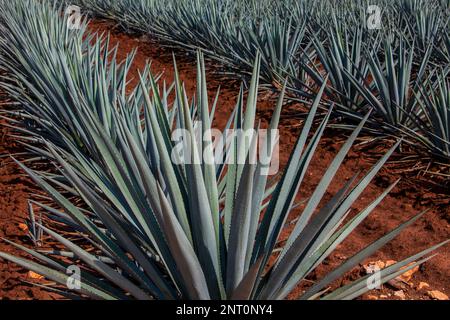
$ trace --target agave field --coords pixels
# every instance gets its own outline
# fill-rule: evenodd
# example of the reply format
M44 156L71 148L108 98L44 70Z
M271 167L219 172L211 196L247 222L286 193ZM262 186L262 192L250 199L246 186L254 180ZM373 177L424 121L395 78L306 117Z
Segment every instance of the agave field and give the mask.
M395 282L407 272L424 273L417 279L439 285L429 299L449 295L450 139L450 0L289 0L283 1L261 0L0 0L0 111L2 130L0 196L0 271L0 295L15 286L29 286L59 299L138 300L354 300ZM375 257L393 261L372 272L350 274ZM417 163L425 163L425 182L402 183L400 178L411 180ZM29 275L17 285L14 272ZM67 11L68 7L81 9L81 17ZM370 286L375 276L379 287ZM265 162L256 156L263 153Z

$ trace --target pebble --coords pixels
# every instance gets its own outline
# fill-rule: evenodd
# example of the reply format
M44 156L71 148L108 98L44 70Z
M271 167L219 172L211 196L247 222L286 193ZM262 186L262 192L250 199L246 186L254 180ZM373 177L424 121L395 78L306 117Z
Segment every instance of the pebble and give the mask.
M428 291L428 296L433 299L438 300L449 300L449 297L445 294L437 290L432 290L434 291Z
M43 276L32 271L29 271L28 273L28 277L32 279L40 280L44 279L44 276Z
M404 292L402 291L404 290L398 290L400 291L396 291L394 294L394 296L395 296L401 299L401 300L405 300L406 298L406 296Z
M419 290L423 290L422 289L430 287L430 285L428 283L424 282L420 282L418 285L417 289Z

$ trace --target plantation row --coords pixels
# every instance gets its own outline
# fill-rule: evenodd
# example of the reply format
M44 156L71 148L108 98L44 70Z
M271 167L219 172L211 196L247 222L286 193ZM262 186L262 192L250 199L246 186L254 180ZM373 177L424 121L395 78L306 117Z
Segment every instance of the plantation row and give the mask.
M0 257L14 262L60 284L52 290L70 298L76 295L98 299L283 299L335 249L378 205L397 184L390 186L365 209L349 217L350 209L398 146L394 146L381 160L362 177L357 174L323 206L319 207L336 173L370 115L366 115L338 153L305 206L285 245L280 245L280 236L291 211L298 206L296 197L330 116L330 111L308 143L308 137L326 85L322 85L311 105L311 109L287 166L279 182L271 185L262 173L264 166L248 162L254 149L236 138L224 150L227 156L243 160L229 165L201 164L175 164L169 157L174 146L171 137L172 129L183 129L195 136L195 121L202 120L204 133L210 128L215 108L209 105L203 57L198 55L197 95L191 102L177 74L173 87L162 86L147 66L140 76L140 83L127 95L127 82L133 55L122 62L115 60L116 48L109 47L107 38L99 39L86 33L86 22L82 23L81 30L69 30L67 17L61 15L62 8L45 1L25 0L0 0L0 65L2 72L0 84L21 106L17 111L7 113L16 137L28 152L26 163L16 162L51 198L50 202L38 194L31 204L45 212L44 226L31 210L29 222L30 235L38 248L34 250L12 243L35 258L31 261L0 252ZM421 217L421 213L349 258L305 292L301 299L318 298L330 284L376 251ZM254 129L261 58L257 55L246 104L242 90L228 127ZM430 254L438 245L383 270L379 274L381 282L388 281L431 258ZM366 276L333 292L327 292L323 299L352 299L369 290ZM78 286L67 288L69 260L83 268ZM211 139L199 145L191 141L193 159L210 150ZM269 127L278 128L284 96L283 89ZM52 251L43 253L38 247L51 238L61 244ZM279 251L278 257L270 264L275 249Z
M77 0L79 5L90 10L94 14L116 20L126 29L149 33L166 42L194 50L199 48L238 75L250 74L258 51L261 55L261 76L264 82L281 88L284 79L288 79L289 95L304 98L312 98L327 78L326 95L329 103L333 103L338 114L347 118L346 125L360 121L370 108L375 110L367 125L376 135L386 134L405 138L408 143L423 147L447 162L450 157L450 82L448 74L450 69L450 2L446 0L320 0L316 1L302 0L275 1L269 0L225 0L219 1L197 0ZM377 24L377 12L374 6L379 8L381 21Z

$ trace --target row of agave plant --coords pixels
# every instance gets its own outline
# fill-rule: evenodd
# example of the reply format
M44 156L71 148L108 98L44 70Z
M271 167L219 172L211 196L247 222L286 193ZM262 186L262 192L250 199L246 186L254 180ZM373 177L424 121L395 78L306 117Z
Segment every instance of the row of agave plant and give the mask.
M119 21L125 28L151 34L171 44L194 50L201 49L238 74L250 74L258 51L261 55L261 77L264 82L280 87L287 76L289 95L312 98L327 76L330 81L326 88L326 96L335 103L337 113L347 118L346 126L362 119L369 108L374 110L367 126L378 132L404 138L406 142L427 148L433 154L446 160L450 159L450 94L449 90L450 50L450 4L448 0L347 0L343 1L325 0L314 1L302 0L277 1L265 0L242 1L228 0L217 1L201 0L76 0L69 3L77 3L95 14ZM378 29L369 30L370 14L368 8L375 5L380 9L381 22Z
M303 200L305 204L286 242L280 242L289 215L298 205L298 193L330 116L331 110L314 132L313 124L325 87L324 83L311 105L311 109L281 178L273 184L263 173L265 166L249 161L254 148L233 136L223 153L245 161L221 165L204 163L178 164L170 158L174 145L171 132L178 127L193 134L211 128L216 103L209 103L203 56L198 54L197 94L190 100L177 74L172 85L166 85L146 67L140 75L140 83L129 91L128 85L133 53L123 61L116 60L117 48L110 48L108 38L88 34L84 20L80 30L67 30L67 18L61 15L60 7L42 1L26 0L0 0L0 64L2 72L1 85L21 106L18 110L2 113L10 122L14 135L28 152L27 162L16 162L48 195L50 201L38 194L31 204L46 214L37 221L31 214L30 229L34 239L45 244L55 240L59 244L45 250L40 247L32 249L11 242L33 258L29 260L1 252L0 256L42 275L61 285L47 288L66 296L99 299L283 299L304 279L323 262L378 205L397 184L391 186L362 211L354 212L352 206L398 146L394 147L363 176L358 173L322 206L326 193L346 155L369 117L365 116L331 163L311 197ZM369 290L367 283L371 276L363 277L332 292L327 291L328 286L390 241L424 214L420 213L355 254L310 287L299 299L352 299ZM242 89L227 128L257 129L255 118L261 58L257 56L247 98ZM430 259L433 251L444 244L440 244L380 271L380 281L385 282ZM200 158L203 152L211 157L212 138L207 135L203 145L191 140L191 159ZM80 288L65 288L70 276L66 271L71 264L81 266ZM275 108L270 128L278 128L284 97L284 89ZM47 167L33 165L43 160ZM196 126L197 121L202 121L203 128Z

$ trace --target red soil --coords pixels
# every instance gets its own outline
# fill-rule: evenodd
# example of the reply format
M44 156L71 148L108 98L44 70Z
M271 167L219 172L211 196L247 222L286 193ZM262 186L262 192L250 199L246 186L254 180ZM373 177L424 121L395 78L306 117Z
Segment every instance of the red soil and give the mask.
M24 223L27 216L27 206L31 194L39 192L36 187L23 174L8 155L20 152L19 146L8 135L8 129L4 126L5 122L3 119L0 123L0 238L5 239L31 247L31 243L26 236L26 232L21 227ZM19 299L23 300L34 299L53 299L55 296L31 284L37 282L26 270L14 264L0 259L0 300L5 299ZM19 256L24 256L23 252L0 241L0 251ZM0 106L7 102L6 98L0 91Z
M325 262L309 277L309 281L299 285L289 298L296 298L310 283L320 278L328 271L342 263L345 259L405 221L425 209L432 209L426 215L367 261L388 260L400 260L440 242L450 238L449 220L450 216L450 190L434 188L407 177ZM0 237L29 245L24 233L19 227L26 216L27 201L34 188L11 161L2 158L0 173ZM111 33L112 44L119 44L119 59L123 59L132 49L138 49L133 68L134 85L138 80L137 72L144 68L146 61L151 60L153 72L164 72L163 76L169 84L174 77L171 51L161 47L147 38L127 35L114 28L113 23L102 21L96 21L91 24L91 30ZM450 246L439 249L439 255L426 263L414 275L410 285L403 285L399 289L386 284L382 289L369 293L374 296L386 295L388 299L394 299L393 292L402 289L408 299L428 299L427 290L438 290L450 296ZM26 271L12 264L0 260L0 298L17 299L49 299L53 296L38 288L27 284L22 281L29 281ZM329 130L319 147L298 198L303 200L311 194L342 143L342 134ZM389 141L384 144L378 144L375 151L369 153L361 148L354 148L339 171L327 194L328 199L359 170L367 171L374 162L374 156L379 157L393 144ZM213 67L208 73L210 98L214 98L217 88L221 85L221 93L215 120L216 127L223 128L235 104L238 85L235 81L221 79ZM301 121L294 116L301 106L293 104L287 106L283 112L280 131L281 165L285 164L301 127ZM389 184L402 176L388 165L370 185L353 208L354 212L362 209L384 191ZM177 55L178 68L182 80L191 96L195 93L196 68L189 57ZM260 97L259 108L259 118L266 124L274 107L273 94L263 92ZM5 138L8 130L3 127L0 144L0 154L4 155L16 149L12 140ZM342 280L333 285L338 286L363 274L363 267L359 264ZM19 254L11 246L0 243L0 250ZM423 281L429 284L430 288L417 291L416 286ZM298 214L298 210L292 216Z

